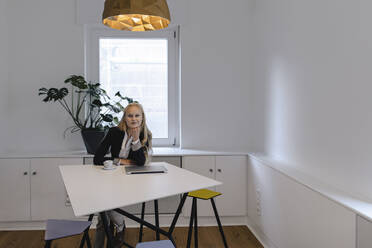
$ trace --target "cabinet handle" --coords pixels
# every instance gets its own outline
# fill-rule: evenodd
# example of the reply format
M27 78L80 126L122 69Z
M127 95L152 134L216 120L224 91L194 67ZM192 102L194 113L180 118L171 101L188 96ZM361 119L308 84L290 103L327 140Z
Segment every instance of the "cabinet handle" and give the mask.
M31 175L36 175L38 173L35 171L31 173L33 174Z
M213 172L213 169L209 169L210 172Z
M221 169L216 170L219 172L221 172Z
M24 172L23 175L28 175L28 172Z

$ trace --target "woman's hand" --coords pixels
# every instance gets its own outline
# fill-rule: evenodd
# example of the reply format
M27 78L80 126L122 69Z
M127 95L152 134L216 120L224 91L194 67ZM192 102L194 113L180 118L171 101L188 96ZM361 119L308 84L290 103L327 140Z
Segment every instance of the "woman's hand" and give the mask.
M120 165L136 165L135 161L128 159L120 159Z
M129 137L130 135L133 139L133 141L137 141L139 139L140 131L140 127L136 127L134 128L130 128L128 132L129 133Z

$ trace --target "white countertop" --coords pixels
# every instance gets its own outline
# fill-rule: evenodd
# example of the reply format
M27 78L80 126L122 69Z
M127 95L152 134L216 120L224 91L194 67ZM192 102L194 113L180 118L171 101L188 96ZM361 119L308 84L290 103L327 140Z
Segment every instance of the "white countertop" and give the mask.
M197 156L212 155L210 156L217 155L247 155L247 152L235 152L217 151L213 151L193 149L188 149L168 147L154 147L152 156ZM93 157L94 155L86 153L86 151L66 151L64 152L58 152L38 153L34 152L34 153L29 152L25 153L18 153L0 154L0 159L11 158L72 158L89 157Z

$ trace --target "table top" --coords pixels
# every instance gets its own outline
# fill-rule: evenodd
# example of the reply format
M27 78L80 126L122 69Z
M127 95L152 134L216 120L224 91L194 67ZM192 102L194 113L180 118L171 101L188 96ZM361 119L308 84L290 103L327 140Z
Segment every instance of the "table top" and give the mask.
M102 166L86 165L63 165L59 167L75 215L80 216L96 213L108 210L163 198L204 188L213 187L222 183L164 162L159 162L148 165L161 165L167 168L167 173L151 174L144 174L126 175L124 166L120 166L113 170L103 170Z

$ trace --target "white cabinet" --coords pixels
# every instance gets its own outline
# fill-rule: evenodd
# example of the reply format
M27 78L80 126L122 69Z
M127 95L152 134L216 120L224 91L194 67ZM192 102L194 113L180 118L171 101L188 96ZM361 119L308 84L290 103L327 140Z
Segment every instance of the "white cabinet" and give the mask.
M246 191L247 169L246 171L247 164L247 160L246 156L188 156L183 158L183 168L192 171L201 175L209 177L223 183L221 186L214 187L210 189L223 193L222 195L215 198L218 211L221 216L246 216L246 197L247 193ZM198 200L198 216L214 216L213 210L210 201L202 200ZM183 209L184 216L190 216L191 210L191 199L187 199L187 200Z
M0 195L1 199L0 206L0 221L35 221L45 220L49 218L73 218L74 216L71 206L66 206L66 192L58 167L59 165L82 164L83 158L41 158L39 159L0 159Z
M0 221L26 221L30 220L30 176L29 178L30 170L30 159L0 159Z
M69 204L66 204L67 193L58 167L61 165L80 165L84 163L82 158L36 158L31 160L31 220L45 220L49 218L74 218L74 214L72 208Z
M67 195L58 166L61 165L76 165L86 163L93 163L92 158L54 158L0 159L0 222L25 221L41 221L51 218L61 218L65 219L74 218L73 210L66 201ZM246 156L186 156L181 158L181 156L157 156L152 158L152 162L157 162L164 161L177 166L182 167L202 175L221 181L223 185L211 188L224 194L216 198L217 207L221 216L246 216ZM159 200L159 213L171 214L176 212L180 200L180 196L174 196ZM198 200L198 216L214 216L210 201ZM133 213L140 213L140 204L127 207L127 210ZM183 209L184 214L190 215L191 207L191 203L188 199ZM145 213L150 214L154 212L153 206L153 202L148 202Z
M369 221L364 218L357 215L357 248L370 248L372 244L372 222Z

